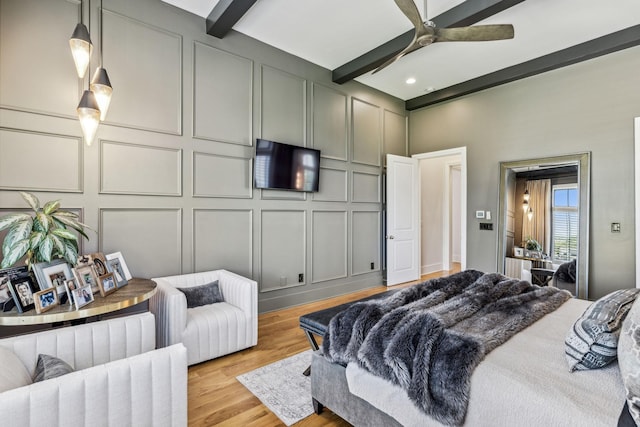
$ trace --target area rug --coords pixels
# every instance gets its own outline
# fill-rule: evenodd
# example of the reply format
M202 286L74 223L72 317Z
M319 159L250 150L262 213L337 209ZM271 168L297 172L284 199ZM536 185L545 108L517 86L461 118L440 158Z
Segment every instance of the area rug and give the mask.
M311 393L310 378L302 374L310 364L312 351L308 350L303 352L238 376L235 378L248 389L285 424L289 426L307 417L313 413L313 408L311 400Z

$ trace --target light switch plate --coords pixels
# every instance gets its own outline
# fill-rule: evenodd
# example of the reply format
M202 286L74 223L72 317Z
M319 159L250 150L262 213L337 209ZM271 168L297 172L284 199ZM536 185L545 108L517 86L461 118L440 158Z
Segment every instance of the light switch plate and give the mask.
M484 219L485 217L485 211L475 211L475 215L476 219Z

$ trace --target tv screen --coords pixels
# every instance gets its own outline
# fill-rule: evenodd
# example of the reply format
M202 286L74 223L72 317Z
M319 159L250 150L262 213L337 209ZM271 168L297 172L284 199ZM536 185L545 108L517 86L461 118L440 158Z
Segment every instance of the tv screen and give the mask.
M319 188L320 150L297 146L261 139L256 139L256 153L254 167L255 187L263 189L278 189L313 192L317 192Z

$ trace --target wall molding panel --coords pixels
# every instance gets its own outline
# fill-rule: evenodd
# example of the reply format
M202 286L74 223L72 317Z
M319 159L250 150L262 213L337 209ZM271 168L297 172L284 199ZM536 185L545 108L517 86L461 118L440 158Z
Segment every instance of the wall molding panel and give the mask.
M345 170L335 168L321 167L320 172L319 192L313 193L312 194L313 201L333 202L348 202L348 172Z
M20 129L0 128L0 189L11 190L82 193L84 181L83 143L81 137L37 132ZM33 173L40 170L45 173ZM29 153L27 158L24 153Z
M382 243L381 228L381 211L353 211L351 214L351 275L354 276L365 274L381 270L381 247ZM371 269L370 262L374 262L374 268Z
M254 277L253 266L253 209L205 209L195 208L193 212L192 228L193 242L192 252L193 256L192 271L206 271L218 269L225 269L250 278Z
M374 166L380 166L381 151L382 145L382 127L380 107L354 97L352 99L352 114L351 118L352 124L352 162L356 163Z
M299 273L306 275L307 246L306 229L306 210L262 210L260 214L260 273L259 287L261 292L275 291L287 288L305 286L306 278L300 282L298 277Z
M252 178L253 166L253 159L248 158L220 155L194 151L192 159L193 181L193 197L200 197L225 198L240 198L251 199L253 196L253 183Z
M252 127L253 113L253 61L199 42L193 42L193 137L195 138L249 146L253 145Z
M303 78L269 66L261 65L260 130L260 138L301 146L307 146L307 97L306 92L307 80Z
M182 196L182 150L150 146L114 141L100 140L100 193L107 194L154 195L165 196ZM145 175L139 174L140 170L145 170Z
M183 237L182 228L182 208L99 208L98 246L100 251L106 253L121 251L128 267L134 277L144 277L148 278L182 274Z
M348 277L347 264L347 252L348 220L347 211L315 210L312 213L312 249L311 251L312 283L318 283L326 281L344 278Z
M407 156L408 152L407 127L407 117L384 108L383 113L383 154L392 154L402 156ZM382 158L385 165L386 163L386 155Z
M312 94L311 111L312 109L312 144L313 148L321 150L321 156L324 158L347 161L348 149L348 126L347 95L339 91L314 82L311 86Z
M352 174L352 193L351 200L356 203L381 203L381 175L378 173L373 173L353 171Z
M103 14L104 28L104 64L108 64L109 77L115 89L105 123L136 129L178 135L182 135L182 71L183 67L182 60L183 52L182 35L106 9Z

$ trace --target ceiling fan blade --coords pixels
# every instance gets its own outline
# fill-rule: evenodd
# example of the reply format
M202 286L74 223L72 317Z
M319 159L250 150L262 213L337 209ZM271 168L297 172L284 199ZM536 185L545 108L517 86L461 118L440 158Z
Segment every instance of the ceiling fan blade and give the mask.
M402 57L424 46L420 45L414 37L413 42L408 46L396 55L386 61L372 72L373 75L378 72L397 61Z
M495 25L483 25L455 28L448 28L436 29L436 42L442 42L465 41L486 41L510 39L514 38L514 29L513 25L507 24L499 24Z
M419 28L423 26L423 21L417 8L413 0L394 0L397 5L400 9L407 17L413 24L415 28Z

